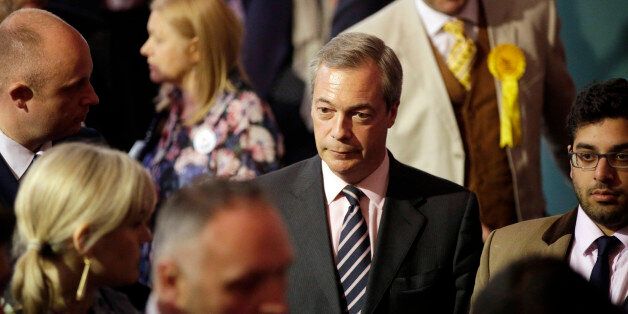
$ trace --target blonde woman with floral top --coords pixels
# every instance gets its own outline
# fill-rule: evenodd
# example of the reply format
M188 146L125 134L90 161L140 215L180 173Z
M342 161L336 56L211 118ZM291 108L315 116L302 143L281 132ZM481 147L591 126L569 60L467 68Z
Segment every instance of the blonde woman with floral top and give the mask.
M160 200L201 174L209 173L221 177L248 179L280 168L279 160L283 153L282 139L269 106L260 99L245 83L238 61L242 29L236 17L222 1L190 0L157 0L152 3L148 26L149 38L140 50L149 63L151 81L162 84L159 102L157 106L158 115L147 135L146 144L140 155L143 163L150 171L159 188Z

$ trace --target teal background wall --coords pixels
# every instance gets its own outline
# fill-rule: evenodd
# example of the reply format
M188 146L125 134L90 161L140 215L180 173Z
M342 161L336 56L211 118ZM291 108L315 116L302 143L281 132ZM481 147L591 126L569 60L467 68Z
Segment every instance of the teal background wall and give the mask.
M568 67L578 91L595 80L603 80L615 77L628 78L628 0L557 0L558 12L562 22L561 35L566 50ZM543 140L542 147L542 166L543 188L547 204L547 213L552 214L558 214L571 209L577 205L577 201L573 192L569 178L564 176L558 169L554 160L548 150L547 144Z

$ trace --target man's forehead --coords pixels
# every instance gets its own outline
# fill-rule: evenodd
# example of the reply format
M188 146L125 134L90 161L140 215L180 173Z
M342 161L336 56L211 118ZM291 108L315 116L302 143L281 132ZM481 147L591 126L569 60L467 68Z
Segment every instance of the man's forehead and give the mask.
M624 118L608 118L593 122L578 126L574 135L574 147L592 148L623 149L628 143L628 119Z

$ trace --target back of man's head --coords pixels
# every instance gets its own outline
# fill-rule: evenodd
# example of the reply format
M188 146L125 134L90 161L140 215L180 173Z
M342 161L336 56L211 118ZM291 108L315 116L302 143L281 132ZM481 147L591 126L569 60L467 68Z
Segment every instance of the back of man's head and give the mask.
M562 313L621 313L606 298L583 278L572 270L565 261L547 257L535 256L515 262L492 278L486 287L479 295L474 307L474 313L495 314L515 314L532 313L539 314Z
M292 253L285 228L276 211L265 199L260 189L252 183L210 179L204 177L174 193L158 212L154 241L153 275L155 295L161 311L175 310L190 313L220 313L224 312L255 313L262 311L285 312L285 295L287 270L292 260Z
M569 114L567 122L567 128L572 141L574 139L577 129L585 125L596 123L608 118L621 118L628 119L628 81L623 78L616 78L590 85L578 94Z
M195 183L181 189L171 195L159 210L157 216L153 246L154 259L157 260L163 256L174 254L181 247L182 243L199 235L210 221L214 218L217 213L234 209L229 204L237 200L253 202L266 202L262 192L257 186L247 182L232 182L224 180L214 180L204 176L195 180Z

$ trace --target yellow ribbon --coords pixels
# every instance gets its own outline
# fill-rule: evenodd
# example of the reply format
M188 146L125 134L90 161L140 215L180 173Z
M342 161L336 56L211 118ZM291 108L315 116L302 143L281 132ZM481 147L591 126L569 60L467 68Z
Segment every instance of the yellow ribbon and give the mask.
M523 51L515 45L511 44L504 44L496 46L492 49L488 57L488 65L490 73L501 83L502 105L500 113L500 148L508 147L512 148L519 144L521 137L521 119L520 108L518 102L518 81L525 72L526 63Z

